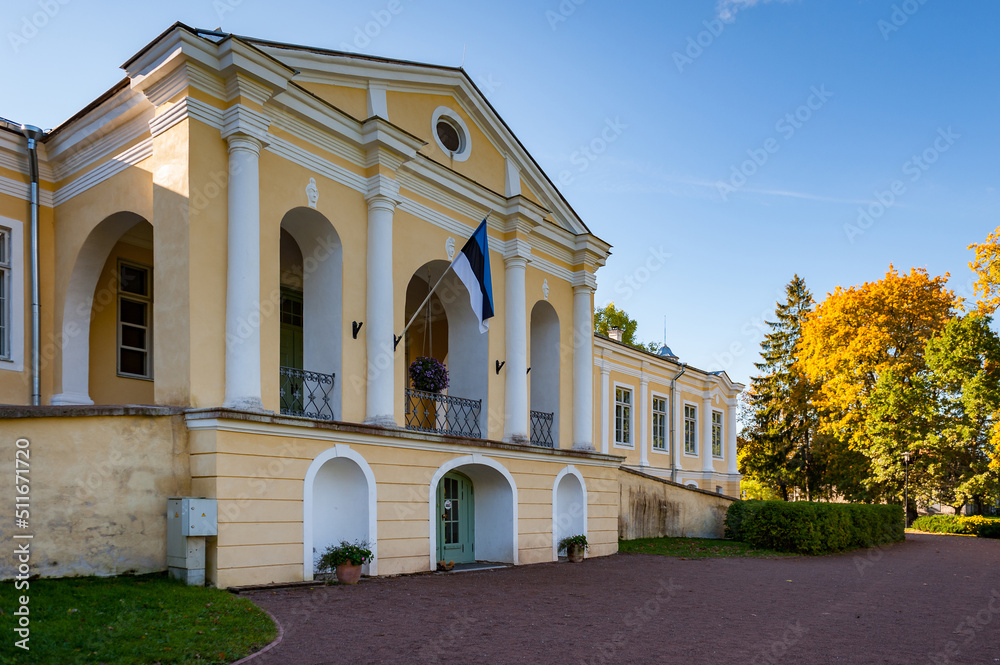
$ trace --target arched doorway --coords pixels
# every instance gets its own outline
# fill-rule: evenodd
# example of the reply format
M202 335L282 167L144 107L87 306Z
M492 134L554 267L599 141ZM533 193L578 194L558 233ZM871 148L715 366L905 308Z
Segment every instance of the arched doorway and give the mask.
M91 395L91 373L99 373L102 393L98 398L104 403L121 403L152 402L152 337L154 330L152 315L152 265L153 261L152 228L144 218L132 212L123 211L108 216L91 230L76 256L67 283L62 312L61 390L50 399L52 405L95 403ZM145 282L140 285L134 279L140 276L134 269L122 278L119 255L139 260L127 262L145 272ZM124 345L121 338L120 300L142 302L140 307L126 307ZM102 353L100 368L91 366L92 337L95 333L101 337L93 340ZM136 380L151 382L140 391L147 399L136 399ZM130 395L132 399L116 399L119 394ZM129 294L129 288L142 292Z
M558 474L553 485L553 560L558 558L558 543L564 538L580 534L587 535L587 502L585 480L578 470L570 464Z
M478 319L471 306L468 291L452 270L448 272L424 308L420 309L430 291L439 281L449 265L448 261L438 260L425 264L415 272L408 283L404 311L406 322L417 314L403 341L405 362L403 382L406 387L406 428L422 431L482 438L486 432L486 416L484 406L487 402L489 376L488 335L480 333ZM449 387L434 396L414 390L408 375L409 365L419 356L428 356L444 364L449 372Z
M373 553L373 560L367 567L366 574L377 575L377 500L374 476L367 462L357 453L345 445L338 445L316 457L310 465L304 480L303 525L303 579L313 579L315 561L329 545L345 541L367 541Z
M329 220L316 210L298 206L284 215L280 229L280 389L282 413L332 420L342 415L341 386L342 341L343 249L338 233Z
M545 301L538 301L531 310L530 325L530 371L528 376L530 385L531 424L530 439L532 444L559 447L560 356L559 327L558 315L552 305Z
M459 556L464 556L464 561L518 562L517 505L517 489L512 477L505 467L493 459L476 454L457 458L441 466L435 473L430 483L429 504L429 538L430 568L434 570L438 562L448 553L446 561L460 562ZM462 495L453 493L462 489L463 483L467 483L464 507L452 505L453 511L442 510L445 506L443 499L448 496L462 500ZM441 533L451 534L449 546L439 543L439 537ZM454 547L455 543L466 546L465 551ZM459 527L447 526L458 521ZM470 557L468 551L470 543L472 552Z

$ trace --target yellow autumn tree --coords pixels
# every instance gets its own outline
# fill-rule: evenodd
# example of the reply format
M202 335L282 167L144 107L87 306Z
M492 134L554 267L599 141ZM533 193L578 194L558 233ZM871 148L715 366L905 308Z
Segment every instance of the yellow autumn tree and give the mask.
M816 398L827 431L850 444L856 450L863 450L867 402L881 375L891 370L895 377L912 377L925 370L924 350L927 340L943 329L961 305L961 300L947 286L948 275L931 278L924 269L912 268L909 274L899 274L892 265L883 279L850 288L837 287L807 318L802 327L798 365L805 375L821 387Z
M978 305L980 313L990 315L994 313L1000 305L1000 226L992 234L988 235L983 243L969 245L967 249L974 250L975 254L974 260L968 265L976 273L977 279L974 285L975 295L979 298Z

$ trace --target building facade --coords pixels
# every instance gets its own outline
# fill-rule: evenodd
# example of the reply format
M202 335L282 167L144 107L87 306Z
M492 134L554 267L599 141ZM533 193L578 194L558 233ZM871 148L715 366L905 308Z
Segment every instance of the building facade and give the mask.
M31 445L38 573L46 576L164 569L167 496L205 496L218 500L218 536L208 541L207 578L219 587L312 579L315 554L338 540L368 539L376 555L367 572L381 575L431 570L439 560L528 563L554 560L559 538L586 532L595 556L617 551L618 469L623 463L732 495L737 489L732 402L742 386L692 369L677 384L679 413L695 405L695 454L663 452L662 404L676 361L634 352L592 334L593 292L611 246L592 234L462 70L273 43L174 25L123 65L126 78L59 128L45 134L2 123L0 135L0 404L3 444L24 438ZM485 216L496 316L483 334L466 288L446 267ZM424 356L440 359L449 370L449 387L440 393L417 391L407 377L410 362ZM611 423L627 389L635 405L625 421L637 434L630 447Z

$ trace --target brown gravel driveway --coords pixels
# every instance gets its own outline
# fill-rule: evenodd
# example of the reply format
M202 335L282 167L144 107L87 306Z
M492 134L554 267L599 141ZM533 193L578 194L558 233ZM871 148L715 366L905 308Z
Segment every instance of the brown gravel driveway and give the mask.
M250 665L401 663L576 664L629 663L740 664L1000 664L1000 541L909 533L904 544L834 556L775 559L719 559L689 560L648 555L626 555L589 559L580 564L543 564L489 571L365 579L357 586L253 592L247 596L274 615L286 630L281 644L251 661Z

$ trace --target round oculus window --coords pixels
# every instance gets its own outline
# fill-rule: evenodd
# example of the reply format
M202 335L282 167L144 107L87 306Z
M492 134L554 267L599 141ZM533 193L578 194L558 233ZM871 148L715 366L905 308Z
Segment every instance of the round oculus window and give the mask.
M453 153L459 152L462 146L462 138L459 130L451 123L443 119L439 119L436 126L436 130L438 138L443 146L449 151Z

